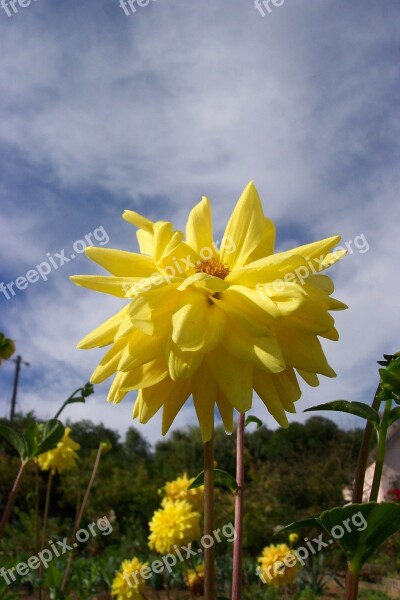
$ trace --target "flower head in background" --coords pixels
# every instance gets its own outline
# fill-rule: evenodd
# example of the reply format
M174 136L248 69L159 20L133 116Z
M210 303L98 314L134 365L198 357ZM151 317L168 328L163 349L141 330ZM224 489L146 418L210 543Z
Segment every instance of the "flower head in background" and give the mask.
M180 547L200 538L200 513L194 510L191 504L183 500L177 501L173 501L165 498L162 503L162 507L155 512L149 524L150 531L149 540L149 548L161 554L167 554L175 551L174 546Z
M141 591L144 586L144 581L140 574L140 570L148 565L145 563L141 563L138 558L135 557L131 560L123 561L119 571L116 574L111 589L111 593L115 600L142 600L143 597Z
M195 569L190 569L184 572L184 577L185 581L192 594L197 597L198 596L204 596L204 563L201 564L196 566Z
M7 360L11 358L11 357L15 352L15 345L14 341L8 338L6 338L4 334L0 332L0 365L2 364L2 360Z
M319 385L318 374L330 377L336 376L324 354L318 337L337 340L338 336L330 311L347 307L331 297L334 287L329 277L319 274L345 255L344 251L331 252L341 238L337 236L274 254L275 228L271 220L266 218L255 186L251 182L243 192L229 220L220 244L214 243L210 201L205 197L190 211L185 234L165 221L154 222L132 211L125 211L123 218L137 227L140 254L105 248L90 247L85 250L89 257L110 272L111 276L75 276L71 279L78 285L130 301L120 311L85 337L79 344L80 349L111 346L92 375L91 382L98 383L115 374L107 400L118 404L129 391L138 390L133 413L142 423L148 422L159 409L163 409L162 432L166 433L188 397L192 395L204 442L212 436L215 406L219 409L226 431L233 431L233 409L243 413L251 408L254 389L280 426L288 426L286 412L295 412L294 403L301 395L297 374L311 386Z
M262 554L258 559L260 565L256 571L263 582L276 587L285 586L294 583L297 576L299 565L296 555L286 544L279 544L265 547Z
M294 532L294 533L289 534L289 541L291 545L292 545L297 543L299 539L299 535L298 534Z
M173 481L166 483L162 491L164 492L166 498L174 501L177 500L184 500L190 503L195 510L202 511L204 504L204 485L190 490L188 488L194 480L194 478L188 478L186 472L182 476Z
M80 449L80 445L71 439L70 437L71 428L65 428L64 436L53 450L44 453L38 456L36 460L41 470L46 471L51 471L54 475L57 471L60 474L65 471L75 468L78 457L76 451Z

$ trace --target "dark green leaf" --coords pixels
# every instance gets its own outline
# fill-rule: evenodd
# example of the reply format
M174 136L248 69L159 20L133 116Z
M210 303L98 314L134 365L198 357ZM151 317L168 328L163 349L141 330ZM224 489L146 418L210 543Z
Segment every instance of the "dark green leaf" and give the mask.
M51 419L45 423L41 432L40 440L33 456L37 456L43 453L54 449L62 438L64 434L64 427L61 422L55 419Z
M248 415L245 421L245 426L247 426L252 423L255 423L257 427L257 429L261 427L263 424L261 420L257 417L253 416L250 415L249 417Z
M227 488L234 494L236 493L237 489L237 483L234 477L228 473L222 470L218 469L214 469L214 482L216 486L221 486ZM189 489L194 489L203 485L204 485L204 471L200 472L188 488Z
M18 453L22 461L28 457L27 449L27 445L24 436L5 424L0 424L0 434Z
M339 544L355 572L359 572L361 568L383 542L400 530L400 504L387 502L383 503L370 502L362 504L354 504L343 507L337 507L322 513L318 519L325 529Z
M24 433L24 437L26 442L27 454L28 457L33 457L37 448L37 442L39 431L39 426L35 423L30 423L26 428Z
M303 412L322 410L337 411L355 415L368 420L376 427L378 427L380 423L380 418L378 412L366 404L358 402L351 402L343 400L337 400L324 404L315 406L305 410Z
M305 528L311 529L314 527L321 527L317 517L309 517L292 523L286 526L281 528L274 533L274 535L278 535L284 532L289 533L293 531L297 532L298 529Z

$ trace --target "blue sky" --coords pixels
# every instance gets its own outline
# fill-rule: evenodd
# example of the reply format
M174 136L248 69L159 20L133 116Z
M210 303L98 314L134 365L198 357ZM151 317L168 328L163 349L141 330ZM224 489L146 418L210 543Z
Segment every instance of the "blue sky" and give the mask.
M134 209L153 219L168 219L183 228L189 210L204 194L211 198L217 238L245 184L254 178L268 216L276 222L279 249L339 233L345 242L361 236L369 242L356 250L332 270L337 296L349 305L349 311L336 315L341 341L324 343L325 352L339 377L323 381L318 389L305 388L294 419L301 420L303 408L336 398L370 401L377 379L376 361L383 352L399 351L398 319L399 205L399 5L397 1L288 0L262 17L251 0L189 2L182 0L156 0L127 17L116 0L36 0L10 17L0 9L0 206L0 282L9 283L63 249L69 257L74 243L102 226L109 239L108 246L136 250L135 230L119 217L124 209ZM18 405L24 410L34 409L42 418L53 415L63 398L89 378L103 352L75 350L76 341L119 308L120 300L73 287L68 278L70 274L101 271L83 255L77 257L9 299L0 293L0 329L16 340L19 352L32 365L22 371ZM98 387L86 406L75 405L65 416L102 421L122 432L129 426L133 397L114 407L106 404L107 383ZM0 416L8 413L14 364L3 365L0 374ZM140 430L152 442L160 437L160 419L156 417ZM194 411L189 404L176 419L176 427L194 422ZM256 400L254 411L273 427L273 422ZM337 416L339 424L351 427L359 421Z

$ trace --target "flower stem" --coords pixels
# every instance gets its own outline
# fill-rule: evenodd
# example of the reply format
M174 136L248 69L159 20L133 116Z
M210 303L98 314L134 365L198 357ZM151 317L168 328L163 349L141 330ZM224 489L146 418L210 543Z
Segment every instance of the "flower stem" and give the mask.
M233 557L232 599L233 600L241 600L242 566L243 523L243 505L244 483L244 438L245 418L245 414L239 414L237 425L237 454L236 477L238 487L235 500L235 525L234 527L236 535L234 542Z
M388 422L389 418L389 414L391 409L392 401L388 400L385 405L384 413L381 421L378 439L377 455L376 458L374 476L369 501L377 501L379 492L384 462L386 446L387 432L389 424Z
M345 589L345 593L344 600L357 600L358 596L358 591L359 579L360 575L359 573L355 573L349 568L346 575Z
M374 430L373 425L368 421L365 429L363 438L359 453L355 479L353 490L352 501L354 503L361 503L363 499L364 481L373 432ZM378 410L380 406L381 401L379 397L380 385L379 385L376 391L372 405L372 409Z
M214 531L214 437L204 444L204 534L213 537ZM215 600L215 554L213 545L204 549L205 580L204 581L204 600Z
M10 516L18 491L21 481L22 475L26 466L27 461L22 461L7 502L0 524L0 538L2 537Z
M97 472L99 466L101 455L103 448L103 442L99 446L96 457L91 476L84 497L80 510L76 518L74 526L73 535L73 541L75 542L76 538L76 534L79 529L89 497ZM60 588L63 593L65 588L70 572L73 555L72 552L68 558L67 565L65 571L63 580Z

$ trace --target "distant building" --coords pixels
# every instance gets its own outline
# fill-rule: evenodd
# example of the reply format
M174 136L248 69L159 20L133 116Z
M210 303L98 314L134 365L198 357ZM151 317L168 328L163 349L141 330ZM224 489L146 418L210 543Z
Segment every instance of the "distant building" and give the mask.
M380 488L378 495L378 502L384 501L387 493L392 487L400 487L400 421L391 427L388 432L384 464ZM365 478L363 496L363 502L368 502L374 475L376 455L376 448L370 454ZM351 502L352 496L352 488L346 487L343 491L343 497L346 502Z

